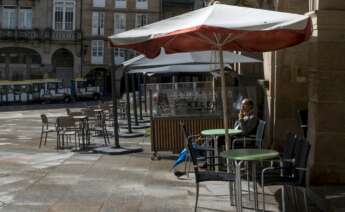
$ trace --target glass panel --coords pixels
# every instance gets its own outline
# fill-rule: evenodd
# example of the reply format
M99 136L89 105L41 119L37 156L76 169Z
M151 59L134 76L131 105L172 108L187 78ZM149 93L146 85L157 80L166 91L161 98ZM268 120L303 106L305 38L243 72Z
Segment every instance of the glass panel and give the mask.
M32 27L32 9L20 9L19 12L19 19L18 24L20 29L31 29Z
M99 17L99 13L97 12L93 12L92 15L92 35L98 35L98 31L99 23L98 21Z
M146 14L137 14L136 17L136 27L140 27L146 25L147 25L148 21L147 21L148 19Z
M93 6L96 7L105 7L105 0L93 0Z
M73 16L74 16L73 12L73 8L69 7L67 7L65 13L65 30L73 30Z
M63 30L63 7L56 7L55 10L55 30Z
M3 11L3 24L4 28L11 29L15 29L16 27L16 10L13 8L4 8Z
M122 32L126 30L126 15L121 13L118 13L114 15L114 24L115 22L114 29L114 33L117 33Z

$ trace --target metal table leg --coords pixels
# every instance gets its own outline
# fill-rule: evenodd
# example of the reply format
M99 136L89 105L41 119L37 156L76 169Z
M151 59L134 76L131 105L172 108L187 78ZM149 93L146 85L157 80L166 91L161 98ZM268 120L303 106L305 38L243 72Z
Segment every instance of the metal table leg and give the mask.
M256 161L252 161L252 178L254 190L254 210L257 211L258 211L258 194L257 189L256 174Z
M242 194L241 177L241 165L243 161L235 161L236 173L235 181L236 187L236 212L242 212Z
M214 152L215 160L214 160L216 165L214 167L216 172L217 171L218 173L219 169L219 157L218 159L219 155L218 144L218 140L216 136L214 136Z

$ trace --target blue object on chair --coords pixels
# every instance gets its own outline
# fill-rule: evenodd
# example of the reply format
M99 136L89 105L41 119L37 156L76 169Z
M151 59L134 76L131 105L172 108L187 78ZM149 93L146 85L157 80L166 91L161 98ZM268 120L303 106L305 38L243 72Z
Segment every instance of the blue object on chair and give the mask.
M172 168L173 169L181 163L184 162L187 156L188 152L187 148L184 148L179 154L179 155ZM197 151L198 145L194 143L192 145L194 152L198 155L199 155L201 154Z
M184 148L179 154L179 155L172 168L173 169L181 163L184 162L187 155L187 153L188 153L186 148Z

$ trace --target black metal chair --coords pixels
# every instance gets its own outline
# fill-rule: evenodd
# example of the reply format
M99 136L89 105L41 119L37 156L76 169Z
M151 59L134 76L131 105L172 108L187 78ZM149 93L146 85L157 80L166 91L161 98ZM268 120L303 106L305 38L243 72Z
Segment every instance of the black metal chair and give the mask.
M180 122L180 125L184 140L185 148L187 149L188 153L185 158L185 167L184 174L185 172L188 177L189 175L189 173L191 161L190 154L188 150L188 141L189 139L193 141L193 143L204 142L203 138L202 140L199 134L195 135L191 135L188 131L184 123L185 122ZM199 152L203 152L206 156L207 152L206 154L207 151L211 153L212 155L213 156L212 152L214 151L214 148L209 147L204 145L202 146L199 145L196 147ZM211 164L208 164L206 161L207 158L205 157L200 157L200 153L198 158L197 156L197 160L206 162L206 164L207 166L211 166ZM214 158L214 157L208 157L208 159ZM188 169L187 167L188 165Z
M306 109L301 109L303 110L298 110L298 119L305 138L307 137L308 129L308 110Z
M262 148L263 144L264 133L266 125L266 122L260 119L257 127L256 134L255 136L246 136L238 138L235 138L232 142L232 149L240 147L247 148L247 147Z
M199 194L199 185L201 182L212 181L218 181L229 182L230 203L232 203L233 184L235 181L235 175L232 173L222 172L208 171L199 171L198 163L196 153L197 150L193 147L193 142L192 138L189 138L187 143L187 147L190 154L194 169L196 185L196 198L194 211L197 211Z
M45 114L41 114L42 126L40 140L39 147L40 149L42 144L43 138L44 135L44 145L46 145L48 133L51 133L56 132L56 123L49 122L47 116ZM54 124L54 126L49 126L52 124Z
M285 212L285 199L284 201L285 186L291 186L294 188L298 188L302 189L306 210L308 210L307 204L306 189L306 178L308 155L309 157L310 143L306 142L304 138L296 138L295 141L293 154L290 150L286 150L285 155L292 154L293 158L283 158L282 162L282 166L263 168L261 175L262 194L263 206L263 211L265 211L265 186L276 185L283 185L282 192L282 208Z

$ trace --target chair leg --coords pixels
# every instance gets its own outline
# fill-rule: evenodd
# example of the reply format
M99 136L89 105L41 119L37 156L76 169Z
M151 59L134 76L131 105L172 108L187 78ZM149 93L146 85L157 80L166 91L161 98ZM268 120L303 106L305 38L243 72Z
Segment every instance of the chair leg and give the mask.
M184 171L187 175L187 170L188 156L188 151L184 160Z
M290 187L292 192L294 205L296 211L298 211L298 207L299 208L298 206L297 193L297 192L295 187L291 186Z
M188 164L187 177L189 177L190 168L191 162L191 157L189 154L188 160Z
M305 209L306 212L309 212L308 201L306 192L306 188L303 188L304 203Z
M60 135L61 134L57 133L57 141L56 146L57 152L59 150L60 144Z
M264 180L263 175L261 179L262 191L262 211L265 212L265 189L263 188L265 188L264 184Z
M39 148L41 148L41 145L43 137L43 130L41 133L40 139Z
M233 190L234 192L233 182L229 182L229 192L230 196L229 194L230 202L230 206L234 206L234 198L233 197L234 193Z
M248 192L248 197L250 201L251 199L250 184L249 175L249 171L250 173L249 168L248 162L246 162L246 170L247 174L246 172L247 177L246 175L247 184Z
M199 191L199 183L196 183L196 198L194 211L196 212L197 210L198 205Z
M48 131L47 133L46 131L45 135L44 146L46 146L47 140Z
M285 212L286 211L285 198L285 191L286 189L284 184L282 187L282 192L281 190L282 194L281 197L282 195L282 212Z

